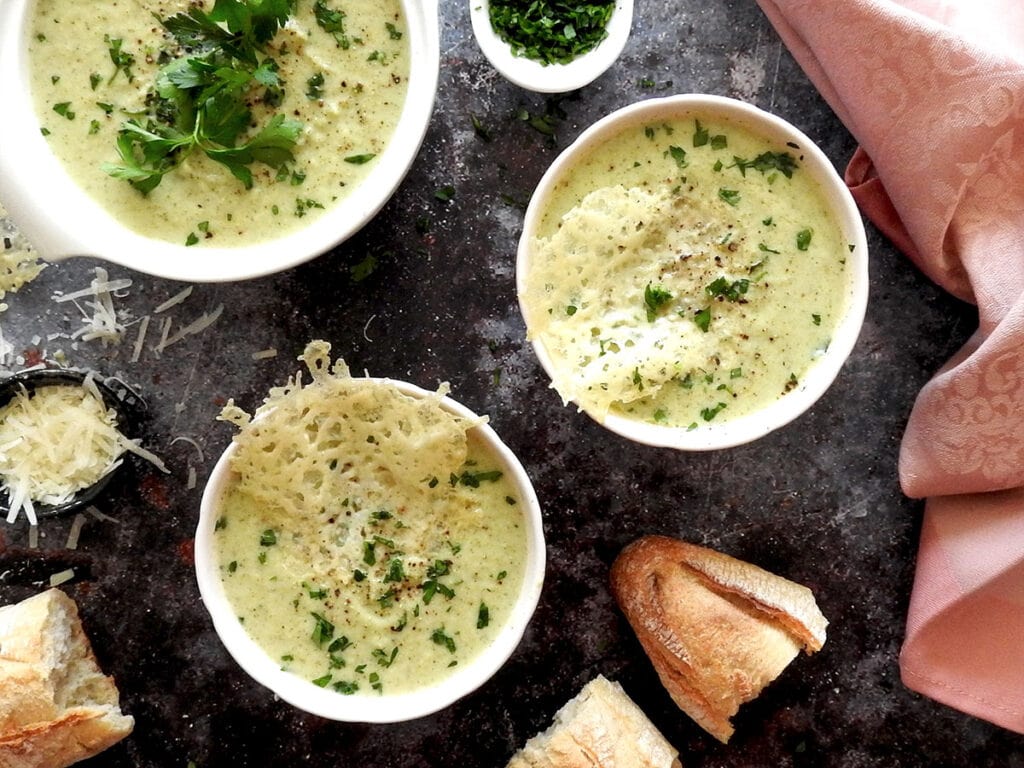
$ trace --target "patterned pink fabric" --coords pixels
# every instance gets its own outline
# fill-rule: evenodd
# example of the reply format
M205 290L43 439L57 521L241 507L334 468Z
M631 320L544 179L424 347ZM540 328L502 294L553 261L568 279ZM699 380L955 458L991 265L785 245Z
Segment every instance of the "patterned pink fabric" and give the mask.
M1020 0L758 0L787 45L860 145L847 170L847 181L863 211L930 277L953 294L979 305L979 328L967 344L921 391L907 426L900 455L900 479L907 495L927 499L915 581L900 664L905 685L945 703L1015 731L1024 732L1024 2Z

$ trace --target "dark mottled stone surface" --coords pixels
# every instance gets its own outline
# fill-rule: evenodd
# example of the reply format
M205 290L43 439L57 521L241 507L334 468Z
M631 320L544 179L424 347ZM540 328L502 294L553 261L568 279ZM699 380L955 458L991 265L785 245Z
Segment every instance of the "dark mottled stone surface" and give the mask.
M0 528L0 597L5 603L36 593L47 576L72 564L77 577L64 588L77 600L103 667L115 676L137 729L129 739L87 764L96 768L261 766L498 767L589 679L599 672L620 682L682 753L686 766L1024 766L1024 739L908 692L900 682L897 662L913 575L921 503L902 496L895 471L901 434L917 390L973 330L976 313L933 286L871 229L871 300L861 339L834 386L808 414L755 444L714 453L688 454L630 444L560 404L526 342L514 294L514 255L525 202L548 164L585 126L619 106L662 94L693 91L737 96L780 114L806 131L841 168L855 143L819 97L752 1L638 0L633 35L621 60L591 87L553 100L503 83L484 60L470 35L467 3L441 0L442 66L437 109L420 155L398 193L371 224L334 252L284 274L235 285L200 285L174 313L179 325L223 303L225 312L213 329L156 357L148 349L132 364L132 331L119 347L48 337L80 326L75 308L51 301L53 292L86 286L97 261L77 259L54 266L16 296L0 320L6 338L23 357L66 355L68 363L120 375L140 388L151 405L143 435L173 470L168 478L139 466L121 476L99 506L119 523L89 522L76 552L63 550L71 520L46 521L39 551L27 551L25 524ZM307 339L327 338L354 369L431 386L447 379L456 398L489 417L529 470L544 508L549 565L543 598L521 645L507 665L479 691L436 715L398 726L332 723L295 710L249 680L220 645L198 596L190 557L202 483L231 432L213 418L229 396L252 408L271 385L291 374ZM811 586L832 626L822 653L797 659L760 698L740 710L732 743L720 746L674 707L608 593L608 566L624 544L645 533L667 533L720 549ZM141 318L183 286L112 267L112 276L131 276L136 283L119 305ZM521 120L521 111L556 114L553 140ZM380 265L366 280L354 282L350 270L371 253ZM491 132L489 143L473 132L472 115ZM455 199L444 204L433 191L454 185ZM251 354L273 346L278 357L254 361ZM199 487L185 487L190 465L198 471ZM431 223L426 235L415 224L425 216Z

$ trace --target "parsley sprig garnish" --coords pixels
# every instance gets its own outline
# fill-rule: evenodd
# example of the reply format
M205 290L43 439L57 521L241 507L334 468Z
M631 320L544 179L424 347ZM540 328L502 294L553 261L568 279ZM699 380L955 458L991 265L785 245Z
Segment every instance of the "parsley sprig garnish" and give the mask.
M145 195L158 186L164 175L180 165L189 154L197 149L226 168L249 189L254 182L250 166L256 161L277 169L294 159L292 152L302 124L276 113L254 134L242 141L253 120L249 103L260 90L264 103L279 104L284 90L274 61L266 52L267 45L290 15L290 0L217 0L209 13L195 7L158 21L175 42L181 54L162 67L147 98L147 113L145 119L131 118L123 124L116 143L121 162L104 164L103 170L116 178L124 179Z

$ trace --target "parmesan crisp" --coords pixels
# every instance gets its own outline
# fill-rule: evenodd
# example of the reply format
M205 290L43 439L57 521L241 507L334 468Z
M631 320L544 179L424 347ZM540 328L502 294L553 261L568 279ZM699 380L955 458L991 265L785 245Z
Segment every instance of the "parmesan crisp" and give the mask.
M407 523L400 536L408 551L433 551L438 543L427 540L438 535L436 521L458 517L461 495L448 480L459 472L467 457L467 430L479 422L466 420L446 411L440 403L448 388L443 386L431 397L417 398L405 394L387 381L352 377L343 359L331 364L329 343L314 340L301 356L313 380L304 386L301 370L283 386L273 388L252 418L230 400L219 418L239 426L232 466L238 475L238 491L249 496L259 508L270 510L292 529L302 529L310 551L331 552L331 558L311 558L317 571L347 583L362 557L360 532L368 525L372 515L384 509L393 510Z

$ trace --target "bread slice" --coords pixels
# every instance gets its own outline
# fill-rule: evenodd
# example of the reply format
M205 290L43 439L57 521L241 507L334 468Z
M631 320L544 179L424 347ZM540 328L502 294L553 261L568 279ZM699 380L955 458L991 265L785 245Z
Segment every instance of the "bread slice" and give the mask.
M508 764L507 768L681 768L677 750L672 747L618 683L599 675L556 713L552 727L530 739Z
M809 589L758 567L712 550L664 536L646 536L625 547L611 568L611 589L664 685L677 705L717 739L726 743L734 732L730 719L744 703L757 697L766 685L773 681L803 648L808 654L819 650L825 642L827 622Z
M128 735L134 726L134 718L122 714L119 705L119 695L112 678L104 676L98 666L82 626L75 602L60 590L52 589L16 604L0 607L0 768L61 768L99 753Z

